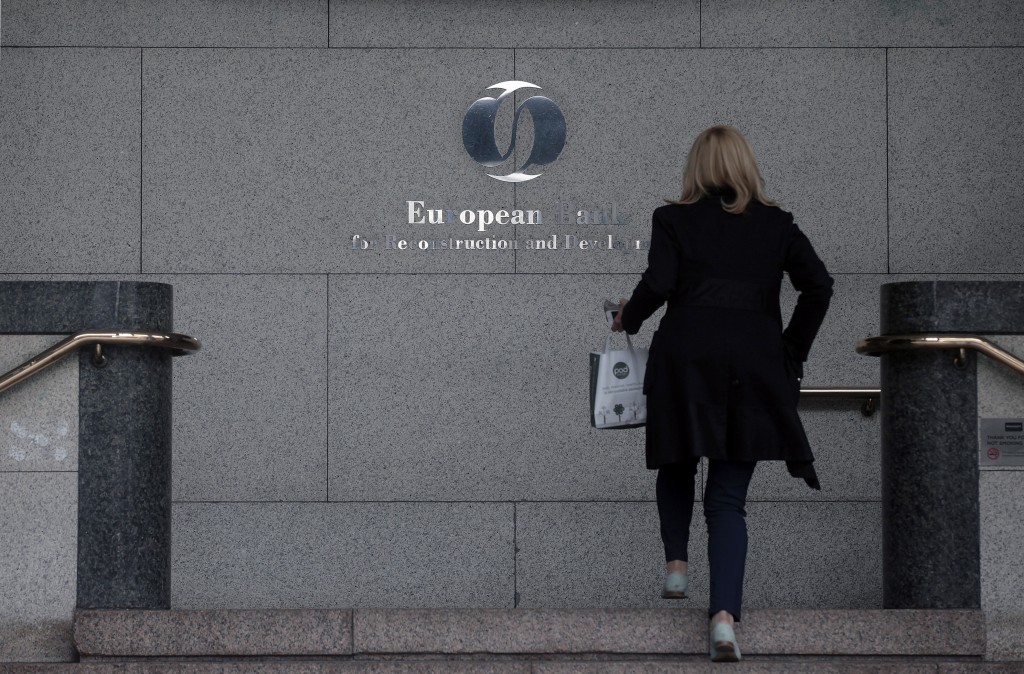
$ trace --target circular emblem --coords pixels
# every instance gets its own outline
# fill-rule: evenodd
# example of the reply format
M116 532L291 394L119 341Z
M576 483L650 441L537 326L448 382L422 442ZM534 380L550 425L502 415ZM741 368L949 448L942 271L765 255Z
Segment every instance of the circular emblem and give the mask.
M990 447L987 451L987 455L990 460L998 460L1000 455L999 449L995 447Z
M530 113L534 134L531 152L522 165L505 174L487 174L493 178L505 182L519 183L539 177L540 173L525 173L532 167L539 167L552 163L563 149L566 137L566 123L562 112L554 102L543 96L531 96L519 103L514 112L509 146L503 154L499 149L496 140L494 127L498 110L504 100L517 90L527 88L541 89L538 85L521 81L507 81L492 85L487 89L501 89L502 93L495 97L483 97L474 102L465 113L462 130L463 142L467 152L475 161L489 168L501 165L513 156L520 118L524 110Z
M613 367L613 373L616 378L620 379L624 379L628 377L630 372L630 369L627 363L623 362L616 362Z

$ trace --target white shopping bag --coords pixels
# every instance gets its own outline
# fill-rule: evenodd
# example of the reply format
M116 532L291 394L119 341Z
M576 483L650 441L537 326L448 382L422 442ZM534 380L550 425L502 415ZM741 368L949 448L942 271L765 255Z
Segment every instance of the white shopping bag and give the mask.
M612 334L606 338L603 351L595 351L590 353L590 389L591 425L597 428L630 428L645 425L647 416L646 399L643 388L648 353L648 349L634 348L628 334L626 336L627 350L610 350Z

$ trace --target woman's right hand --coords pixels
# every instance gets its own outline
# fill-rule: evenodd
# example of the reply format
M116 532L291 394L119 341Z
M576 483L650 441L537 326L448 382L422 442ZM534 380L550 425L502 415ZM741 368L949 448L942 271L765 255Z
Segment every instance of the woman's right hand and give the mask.
M619 305L619 309L613 321L611 328L612 332L620 332L624 330L621 319L623 310L628 302L628 298L620 298Z

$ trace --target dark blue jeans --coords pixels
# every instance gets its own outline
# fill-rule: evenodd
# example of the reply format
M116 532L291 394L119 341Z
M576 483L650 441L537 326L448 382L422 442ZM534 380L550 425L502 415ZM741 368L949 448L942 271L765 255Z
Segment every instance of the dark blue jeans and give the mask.
M708 533L708 552L710 583L709 618L722 609L731 613L736 621L740 621L743 580L747 547L746 513L745 508L747 491L757 461L729 461L711 459L709 463L708 475L703 501ZM666 465L658 469L656 488L661 534L665 549L666 561L679 560L688 561L687 548L694 503L695 490L694 479L699 459L695 458L683 462Z

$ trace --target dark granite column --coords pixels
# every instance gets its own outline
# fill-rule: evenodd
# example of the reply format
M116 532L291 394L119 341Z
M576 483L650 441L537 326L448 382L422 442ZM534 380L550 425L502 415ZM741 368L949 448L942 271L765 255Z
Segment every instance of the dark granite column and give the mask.
M980 608L980 543L976 352L968 350L964 367L954 365L955 349L890 352L881 356L883 571L883 608ZM1024 334L1024 283L976 281L891 282L881 286L881 330L883 335L933 333L996 334Z
M165 350L139 346L105 346L106 364L96 367L89 350L79 352L79 444L77 608L169 608L170 589L171 437L171 354ZM40 333L69 334L85 330L172 331L172 286L163 283L114 281L104 282L0 282L0 333L17 334Z

